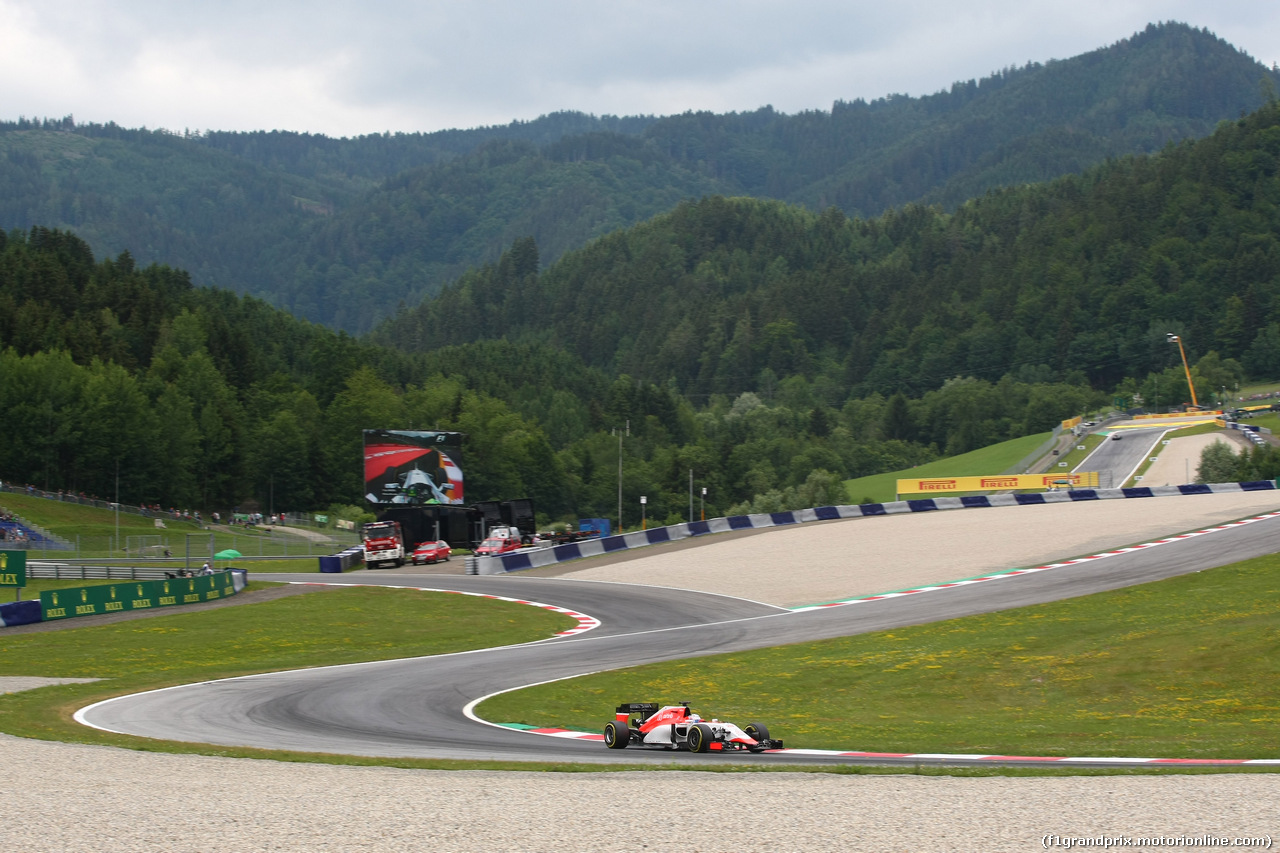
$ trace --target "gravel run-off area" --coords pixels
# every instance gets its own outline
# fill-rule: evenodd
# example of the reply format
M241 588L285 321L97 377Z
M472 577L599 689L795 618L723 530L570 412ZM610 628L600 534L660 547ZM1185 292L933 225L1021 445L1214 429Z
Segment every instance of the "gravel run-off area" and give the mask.
M1264 836L1280 830L1280 776L1255 774L1163 777L977 778L898 775L845 776L791 773L730 774L699 772L553 773L411 770L325 766L134 752L104 747L41 743L0 736L0 795L5 805L5 845L12 850L78 853L286 851L400 853L407 851L726 851L1026 851L1041 849L1044 836Z
M660 551L646 557L595 567L564 563L563 576L575 579L633 582L735 595L781 606L792 607L958 580L1009 568L1035 566L1149 541L1280 508L1280 491L1236 493L957 510L861 518L808 524L732 536L689 550Z
M139 752L115 748L34 741L0 735L0 803L4 803L4 845L17 851L77 851L527 851L1027 851L1109 836L1116 847L1150 835L1176 839L1280 836L1280 775L1255 773L1157 776L955 777L944 775L861 775L675 772L558 773L412 770L331 766ZM568 577L636 581L737 594L745 585L763 591L750 597L790 606L967 577L996 569L1044 563L1170 535L1280 508L1280 495L1271 492L956 511L817 524L740 537L569 573ZM29 681L0 685L0 690L36 687Z

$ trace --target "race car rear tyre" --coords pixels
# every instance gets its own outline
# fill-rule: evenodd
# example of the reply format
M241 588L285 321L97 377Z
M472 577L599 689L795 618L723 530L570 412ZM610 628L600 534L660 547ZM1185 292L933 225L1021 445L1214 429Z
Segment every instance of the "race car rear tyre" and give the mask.
M749 750L755 752L762 751L766 748L761 744L769 740L769 731L765 725L757 722L750 722L743 729L744 733L758 742L758 746L748 747Z
M704 753L710 750L711 744L714 740L714 733L710 726L702 723L698 723L690 727L688 734L688 739L689 751L697 753Z
M631 731L625 723L615 721L611 721L605 725L604 734L604 741L606 746L611 749L625 749L631 740Z

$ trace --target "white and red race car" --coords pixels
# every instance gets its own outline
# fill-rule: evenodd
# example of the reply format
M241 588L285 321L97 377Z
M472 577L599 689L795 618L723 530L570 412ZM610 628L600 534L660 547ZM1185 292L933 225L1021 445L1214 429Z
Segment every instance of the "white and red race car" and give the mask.
M702 753L714 750L746 750L753 752L784 748L782 740L771 739L766 725L753 722L742 728L716 719L705 720L690 711L688 701L675 705L659 707L657 703L625 703L617 706L615 719L606 724L604 731L604 744L611 749L622 749L631 744L662 747L668 749L685 748L692 752Z

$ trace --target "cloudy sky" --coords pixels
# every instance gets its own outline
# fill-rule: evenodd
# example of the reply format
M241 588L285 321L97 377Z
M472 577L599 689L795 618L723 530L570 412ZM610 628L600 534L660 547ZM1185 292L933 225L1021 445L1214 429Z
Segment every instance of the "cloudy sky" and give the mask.
M340 136L500 124L561 110L620 115L749 110L768 104L785 112L829 108L834 100L927 94L1011 65L1066 58L1115 42L1154 22L1173 20L1207 29L1268 65L1280 60L1280 4L1270 0L1079 0L1069 3L1032 0L895 0L705 0L701 2L530 0L481 2L422 0L0 0L0 119L75 116L77 121L190 130L288 129Z

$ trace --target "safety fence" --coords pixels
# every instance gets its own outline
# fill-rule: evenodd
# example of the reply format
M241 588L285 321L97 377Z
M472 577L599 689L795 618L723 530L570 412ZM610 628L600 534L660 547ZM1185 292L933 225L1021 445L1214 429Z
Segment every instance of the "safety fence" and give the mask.
M199 563L223 550L236 550L244 558L313 557L335 553L335 549L359 543L358 535L342 531L330 531L320 534L310 531L278 527L256 529L220 528L198 532L160 531L148 536L126 531L120 535L75 535L62 542L52 544L30 538L22 542L0 542L0 549L9 548L30 551L34 559L59 560L174 560Z
M920 512L1013 506L1026 506L1104 500L1203 495L1279 489L1278 480L1240 483L1181 485L1177 486L1066 490L1040 493L981 496L944 497L855 505L829 506L794 511L737 516L681 524L536 550L522 551L494 557L478 557L468 561L468 573L483 575L500 574L545 566L715 533L769 528L814 522Z
M1063 425L1057 425L1052 431L1049 437L1038 447L1022 459L1001 473L1006 474L1018 474L1031 473L1031 467L1037 462L1050 453L1056 445L1063 430Z
M85 565L59 562L37 561L28 563L27 576L33 578L56 579L90 579L151 580L175 576L183 567L166 568L157 566L142 567L121 565Z

